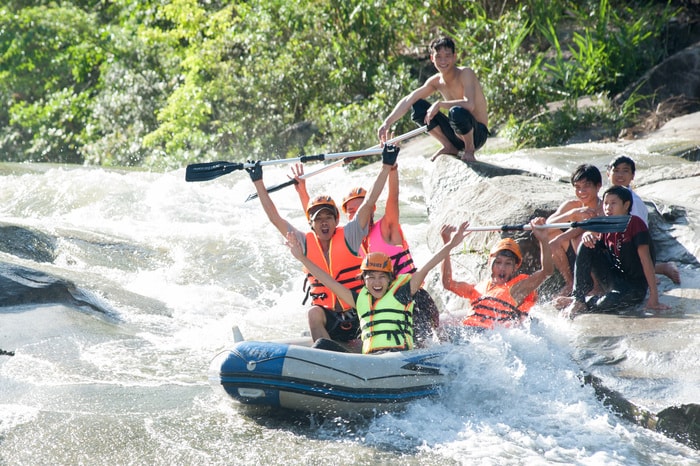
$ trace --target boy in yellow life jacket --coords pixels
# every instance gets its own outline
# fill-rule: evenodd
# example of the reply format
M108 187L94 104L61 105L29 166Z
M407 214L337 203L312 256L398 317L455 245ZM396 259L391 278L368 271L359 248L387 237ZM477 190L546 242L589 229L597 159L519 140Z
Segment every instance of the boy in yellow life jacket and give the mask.
M540 217L531 221L532 232L539 241L541 252L541 268L530 275L517 273L522 263L522 255L519 245L511 238L503 238L492 249L488 258L492 277L476 285L465 282L453 280L449 255L444 259L441 270L444 288L471 301L473 313L462 322L466 326L492 329L497 325L508 326L517 325L523 321L536 300L536 290L554 270L547 230L537 227L545 222L544 218ZM454 228L446 225L441 231L442 238L447 243Z
M311 261L304 255L302 245L294 234L287 234L287 244L293 256L301 262L316 278L322 282L343 301L354 304L360 320L360 332L363 344L362 353L367 354L388 351L398 351L412 349L414 345L412 317L414 295L419 290L429 271L443 260L453 248L460 244L468 233L468 222L464 222L458 228L454 228L450 239L424 266L412 274L401 274L395 277L391 257L381 252L370 253L364 259L361 265L361 275L364 285L359 292L348 289Z

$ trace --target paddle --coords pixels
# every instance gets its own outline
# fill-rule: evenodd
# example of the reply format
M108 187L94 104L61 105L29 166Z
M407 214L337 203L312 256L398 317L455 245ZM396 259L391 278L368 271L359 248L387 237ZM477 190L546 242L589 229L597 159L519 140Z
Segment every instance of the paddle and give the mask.
M306 173L299 177L304 180L308 178L349 162L351 161L351 157L348 157L334 162L312 172ZM386 141L386 144L393 144L410 138L417 135L421 134L427 130L427 126L423 126L401 135ZM287 181L265 189L269 193L277 191L285 187L297 184L299 182L295 179L291 179ZM252 193L247 197L246 202L258 197L257 193ZM380 147L379 145L375 145L370 149L374 149Z
M601 216L578 222L545 224L535 227L541 229L557 229L580 228L589 231L601 233L607 233L624 231L629 223L631 216L627 215L621 215L619 216ZM519 225L485 226L478 227L468 227L466 231L509 231L532 230L531 224L521 224Z
M191 164L186 167L185 179L189 182L195 182L211 180L234 171L254 167L255 163L236 163L220 161L208 162ZM375 148L366 150L325 154L307 155L294 158L269 160L260 162L262 166L300 162L305 163L311 161L320 161L339 158L354 157L382 154L382 148Z

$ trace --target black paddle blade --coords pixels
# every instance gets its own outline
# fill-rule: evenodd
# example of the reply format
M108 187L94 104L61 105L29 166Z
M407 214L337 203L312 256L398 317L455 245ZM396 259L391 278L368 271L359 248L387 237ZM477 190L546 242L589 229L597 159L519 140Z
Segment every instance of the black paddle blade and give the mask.
M215 162L197 163L188 165L186 168L185 180L188 182L195 182L211 180L236 170L240 170L244 168L244 163L234 163L222 161L217 161Z
M624 231L629 223L631 216L629 215L620 215L618 216L602 216L593 218L579 222L574 222L570 225L575 228L577 227L589 231L601 233L608 233Z

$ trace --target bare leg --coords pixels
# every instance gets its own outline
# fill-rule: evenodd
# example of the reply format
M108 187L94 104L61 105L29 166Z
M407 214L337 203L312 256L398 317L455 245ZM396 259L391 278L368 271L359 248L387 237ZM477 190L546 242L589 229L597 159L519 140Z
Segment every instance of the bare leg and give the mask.
M439 156L444 154L453 155L457 155L459 151L443 133L439 126L437 126L428 133L435 138L442 144L442 148L437 151L431 158L430 160L433 161Z
M558 293L559 296L570 296L573 286L573 275L570 267L568 258L566 253L570 241L556 238L550 241L553 263L562 276L565 282L564 286Z
M674 284L681 284L680 274L678 269L675 263L671 262L664 262L662 263L657 263L655 266L655 273L664 275L671 279Z
M308 312L308 322L313 342L321 338L331 339L325 327L326 323L326 317L323 308L316 306L312 306Z
M476 161L475 155L475 149L473 137L474 132L473 128L470 132L464 135L457 135L465 142L465 147L463 152L462 160L466 162L472 161Z

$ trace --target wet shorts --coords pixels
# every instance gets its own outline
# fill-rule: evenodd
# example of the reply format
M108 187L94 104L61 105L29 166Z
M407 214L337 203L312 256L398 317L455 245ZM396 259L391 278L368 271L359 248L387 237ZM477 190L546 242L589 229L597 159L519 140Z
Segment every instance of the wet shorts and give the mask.
M460 150L464 149L464 143L458 135L464 135L474 130L473 136L475 149L481 148L485 143L490 133L487 127L483 124L477 121L469 111L459 106L455 106L449 109L449 117L441 112L437 113L428 126L428 132L439 126L444 135L448 138L453 145ZM419 99L412 107L412 120L419 126L423 126L427 112L431 104L423 99Z
M324 309L326 320L326 325L325 327L331 339L338 341L348 341L356 339L359 337L359 319L355 310L353 309L343 312L332 311L325 308Z

